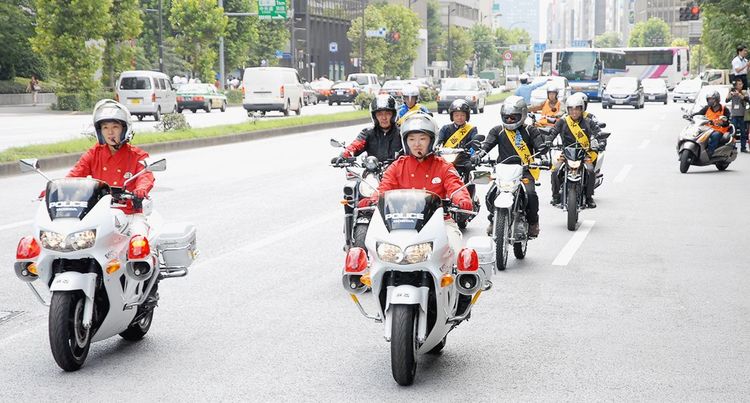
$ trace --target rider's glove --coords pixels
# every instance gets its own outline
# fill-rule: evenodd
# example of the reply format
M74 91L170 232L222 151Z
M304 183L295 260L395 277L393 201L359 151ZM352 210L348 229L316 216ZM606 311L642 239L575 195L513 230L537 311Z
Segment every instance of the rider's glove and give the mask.
M470 160L472 164L477 165L481 162L482 158L487 154L484 150L480 150L470 157Z
M147 191L144 189L139 189L141 188L133 190L133 194L134 196L141 199L145 199L147 196Z
M463 210L472 211L473 209L473 203L471 200L467 199L463 199L458 202L458 207Z
M336 156L331 159L331 164L335 164L333 165L339 164L343 162L344 162L344 158L341 156Z
M39 199L43 199L46 195L46 190L42 190L39 195L38 198Z

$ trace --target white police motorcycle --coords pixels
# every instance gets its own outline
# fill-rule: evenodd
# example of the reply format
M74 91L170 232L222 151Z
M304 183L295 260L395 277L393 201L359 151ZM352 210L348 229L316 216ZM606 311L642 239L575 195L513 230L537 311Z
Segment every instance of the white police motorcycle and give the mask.
M141 340L149 330L158 301L157 284L162 279L185 276L196 255L196 228L190 223L162 224L160 215L154 213L149 199L142 200L143 212L151 229L147 236L130 236L127 216L117 207L123 207L125 202L141 202L130 193L92 178L66 178L51 180L39 170L38 160L20 160L22 172L36 171L48 180L45 195L34 217L32 234L22 238L18 245L14 267L17 277L27 284L42 304L49 306L49 340L53 356L58 365L66 371L74 371L84 365L91 343L119 335L129 341ZM144 163L144 169L132 177L128 181L147 171L162 171L166 169L166 161L162 159L151 164Z

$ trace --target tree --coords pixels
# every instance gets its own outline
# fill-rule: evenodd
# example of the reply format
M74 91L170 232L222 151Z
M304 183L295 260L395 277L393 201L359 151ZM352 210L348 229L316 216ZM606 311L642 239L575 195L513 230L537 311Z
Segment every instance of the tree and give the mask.
M441 49L438 57L442 60L448 60L448 45L451 48L451 58L450 63L451 69L450 73L452 77L457 77L463 74L466 61L474 54L474 48L470 34L462 28L455 26L450 27L451 40L449 44L447 38L447 31L442 34L441 38L441 42L446 43L447 45Z
M228 71L237 68L244 67L250 56L253 45L258 43L259 40L258 17L229 17L224 41L225 45L225 65ZM250 2L241 0L224 0L224 10L227 12L257 12L257 1Z
M389 32L396 32L400 35L400 39L394 43L388 44L385 71L386 75L407 77L411 75L412 66L417 56L417 49L419 45L418 32L421 26L421 21L415 12L401 5L390 4L381 5L381 12Z
M688 41L686 39L682 38L673 38L673 39L670 45L672 47L688 47L689 45Z
M29 40L34 34L35 18L31 0L16 0L0 2L0 28L0 44L0 80L12 79L17 75L28 77L34 73L38 78L45 74L43 62L33 50Z
M36 0L36 23L36 34L31 40L34 49L46 62L51 76L56 79L62 92L93 95L100 85L94 77L101 65L103 37L109 30L110 17L109 11L112 6L112 0L77 0L72 3L53 0Z
M478 62L476 74L480 71L490 67L495 67L499 58L498 51L495 42L495 37L491 29L487 26L476 24L469 30Z
M113 87L115 80L119 73L131 67L135 60L136 51L135 44L135 39L139 37L143 29L142 13L139 0L119 0L112 2L110 13L109 31L104 35L105 45L103 57L104 69L102 80L106 86Z
M750 4L742 0L719 0L711 3L703 3L701 13L703 21L702 50L706 54L707 64L716 68L730 68L732 59L736 56L736 46L750 44L750 32L746 27L746 23L750 17Z
M495 30L495 40L498 47L506 48L512 45L524 45L531 46L531 37L528 32L521 28L517 28L510 30L501 27ZM531 52L527 50L522 52L517 51L513 53L513 66L517 67L520 69L524 69Z
M658 47L667 46L671 41L671 34L669 25L660 18L653 17L644 22L640 22L636 24L631 32L629 43L629 47Z
M193 74L197 75L205 82L213 82L215 77L214 67L217 61L217 38L223 35L228 22L223 9L218 7L216 2L211 0L172 0L171 11L169 18L172 25L177 43L177 52L190 64Z
M438 0L428 0L427 5L427 26L426 28L428 32L428 63L431 63L436 60L439 48L446 45L441 42L441 33L443 29L440 19L440 6Z
M262 60L267 60L269 65L274 65L278 64L278 60L275 55L275 51L283 49L289 43L290 37L290 32L285 21L273 20L274 21L258 20L257 17L253 17L254 24L256 24L258 33L258 42L251 45L249 56L247 60L249 65L254 66L259 66Z
M598 36L594 40L594 48L616 48L621 47L622 43L622 39L619 33L615 32L608 32Z
M385 65L388 58L388 45L385 38L375 37L366 37L364 41L364 54L365 58L364 71L368 73L372 73L380 75L384 75L385 71ZM368 5L365 10L365 30L376 30L382 27L386 27L386 23L379 7L375 5ZM362 29L362 20L359 18L352 21L351 27L347 33L347 36L352 46L350 57L355 58L359 58L359 46Z

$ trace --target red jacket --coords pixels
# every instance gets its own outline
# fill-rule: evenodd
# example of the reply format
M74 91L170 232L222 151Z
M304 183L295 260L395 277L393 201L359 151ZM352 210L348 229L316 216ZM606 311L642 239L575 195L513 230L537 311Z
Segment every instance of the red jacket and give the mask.
M421 162L411 155L401 157L388 167L385 172L378 188L378 193L399 189L422 189L430 191L445 199L451 194L464 185L458 173L453 165L438 157L433 154ZM471 205L472 201L467 189L463 188L454 196L452 201L456 204L462 203ZM371 198L371 202L376 202L378 198L377 194Z
M139 148L126 143L113 155L107 145L98 144L89 149L79 160L66 177L85 177L90 176L95 179L101 180L115 187L122 187L126 179L145 168L138 162L147 158L149 154ZM141 175L127 185L126 189L132 192L138 188L149 192L154 186L154 176L150 171ZM130 214L138 212L131 207L129 202L129 207L124 209L125 213Z

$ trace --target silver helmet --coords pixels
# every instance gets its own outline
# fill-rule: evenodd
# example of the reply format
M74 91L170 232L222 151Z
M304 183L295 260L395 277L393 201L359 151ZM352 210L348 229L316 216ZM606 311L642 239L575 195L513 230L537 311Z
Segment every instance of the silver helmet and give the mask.
M524 99L519 96L509 96L503 103L501 107L501 119L505 128L511 130L515 130L523 125L528 113L528 108Z
M565 101L566 106L566 110L573 108L580 107L583 112L586 108L585 102L581 93L575 93L567 98Z
M401 133L402 144L405 155L412 155L406 140L409 133L421 132L429 135L431 139L426 155L430 155L434 150L435 141L438 128L434 120L430 115L423 113L416 113L407 117L406 119L400 127Z
M402 90L402 96L405 97L418 97L419 95L419 91L418 87L412 84L407 84L409 85L404 86Z
M101 124L107 121L117 121L124 127L117 147L132 140L133 136L133 130L131 122L131 114L125 106L114 100L110 99L99 100L94 107L93 114L93 121L97 138L99 144L107 144L101 131Z
M551 83L547 86L546 91L548 94L553 92L557 94L559 94L560 90L557 85L553 84L555 83Z

